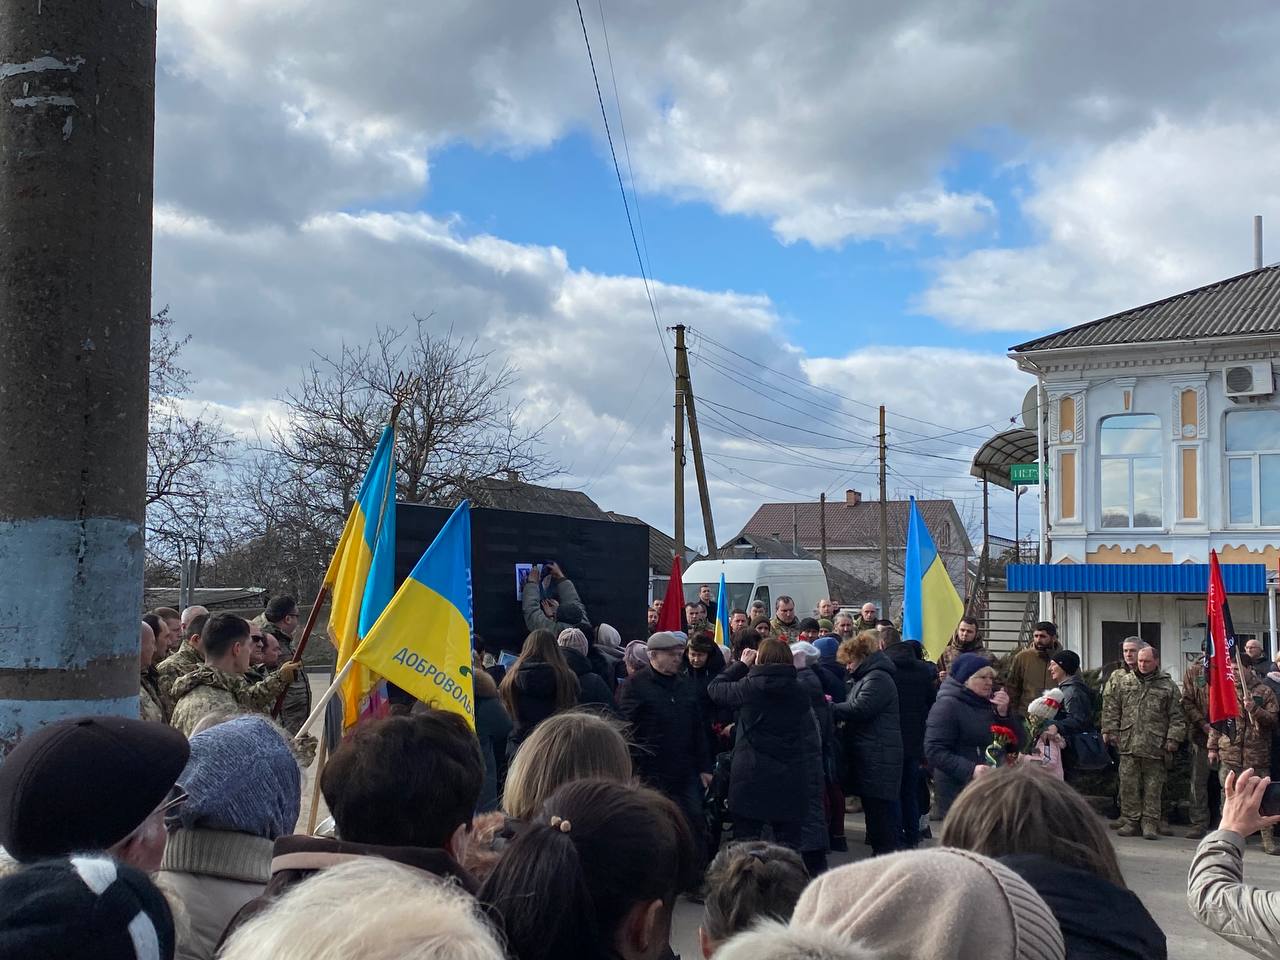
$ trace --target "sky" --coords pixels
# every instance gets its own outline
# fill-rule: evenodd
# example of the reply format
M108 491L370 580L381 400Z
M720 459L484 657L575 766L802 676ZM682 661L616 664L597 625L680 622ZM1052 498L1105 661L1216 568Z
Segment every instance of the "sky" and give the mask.
M672 325L686 324L718 540L731 538L761 502L876 493L876 407L888 408L889 496L951 497L976 534L982 497L967 467L976 446L1016 418L1031 380L1005 355L1011 344L1245 271L1252 266L1252 215L1280 224L1274 46L1280 35L1280 7L1245 0L1227 18L1204 4L1174 1L1160 8L1081 4L705 2L581 0L513 4L407 0L171 0L159 7L153 297L193 339L185 359L197 377L196 398L245 435L284 414L278 399L310 359L424 315L519 368L510 401L565 472L551 481L672 531ZM1013 535L1013 494L992 488L992 532ZM690 464L688 541L705 541ZM1022 500L1022 532L1034 528L1034 499Z

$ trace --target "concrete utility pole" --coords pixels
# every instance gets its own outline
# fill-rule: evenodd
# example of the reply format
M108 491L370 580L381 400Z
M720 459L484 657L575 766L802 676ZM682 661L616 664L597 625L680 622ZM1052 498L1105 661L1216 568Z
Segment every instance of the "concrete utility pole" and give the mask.
M684 473L685 460L684 451L684 410L685 398L682 379L677 375L675 383L674 421L674 535L676 556L680 557L683 566L685 560L685 528Z
M704 524L708 558L713 559L717 557L717 545L697 419L696 406L684 336L686 328L681 324L674 327L676 335L676 363L677 389L682 390L689 431L699 495L700 508ZM683 503L683 488L681 490L679 502Z
M825 572L827 564L827 545L825 516L826 496L825 491L820 494L820 560Z
M0 6L0 355L0 694L0 753L45 722L80 714L137 714L147 422L156 23L156 0L8 0Z
M879 472L880 524L880 609L882 617L888 617L889 601L888 556L888 532L886 486L886 463L887 457L885 415L885 408L882 404L879 408L879 455L880 461Z

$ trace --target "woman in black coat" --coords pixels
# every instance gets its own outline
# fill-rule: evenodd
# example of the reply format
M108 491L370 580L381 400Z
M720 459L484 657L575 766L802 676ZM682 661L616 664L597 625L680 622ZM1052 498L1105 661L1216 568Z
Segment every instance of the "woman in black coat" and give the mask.
M711 681L725 669L725 659L722 647L703 634L692 637L685 651L686 673L697 685L702 713L702 722L708 745L709 755L714 759L722 750L721 741L718 731L732 722L732 712L722 708L717 708L706 693Z
M513 723L508 756L512 757L537 724L556 713L573 708L578 704L581 690L577 676L567 663L558 645L556 636L547 630L535 630L529 634L519 657L507 672L499 688L499 696Z
M994 769L986 763L984 752L993 741L992 725L1007 726L1018 735L1017 748L1026 737L1024 724L1010 709L1009 696L1004 690L994 691L995 667L980 654L962 654L952 662L926 726L925 755L933 773L939 811L945 817L956 797L975 776L982 776Z
M866 839L876 856L899 849L901 825L900 791L903 761L903 749L894 663L879 649L880 633L868 630L842 643L837 656L850 672L851 682L846 700L834 706L835 721L844 725L844 738L852 772L852 786L861 799L866 819Z
M772 827L775 840L800 852L803 848L804 824L812 809L811 798L821 796L822 780L820 731L810 704L810 693L799 680L789 645L768 637L761 641L758 651L744 650L741 661L734 663L710 682L707 693L714 704L737 712L728 806L733 819L735 840L761 839L766 824Z

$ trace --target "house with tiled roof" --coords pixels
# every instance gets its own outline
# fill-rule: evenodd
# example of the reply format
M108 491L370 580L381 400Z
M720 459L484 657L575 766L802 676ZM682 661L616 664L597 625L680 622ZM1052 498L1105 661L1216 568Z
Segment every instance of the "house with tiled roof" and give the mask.
M1009 565L1008 589L1039 593L1041 612L1058 622L1061 636L1090 667L1116 661L1123 638L1137 634L1160 650L1162 665L1176 676L1201 650L1210 549L1219 555L1238 638L1257 637L1269 649L1268 577L1280 561L1280 400L1275 387L1274 360L1280 350L1280 266L1268 266L1012 346L1008 355L1037 382L1040 466L1047 502L1047 556L1041 564Z
M828 566L844 571L857 582L871 586L872 591L868 596L839 598L846 603L860 603L869 599L878 601L880 578L880 502L864 500L858 490L847 490L843 501L763 503L735 538L721 548L721 556L733 556L733 545L744 538L776 538L816 557L821 553L823 542L823 513L825 509L825 541ZM917 500L924 521L960 594L964 596L966 559L973 554L971 542L952 500ZM896 617L900 603L910 502L905 500L887 501L890 609Z

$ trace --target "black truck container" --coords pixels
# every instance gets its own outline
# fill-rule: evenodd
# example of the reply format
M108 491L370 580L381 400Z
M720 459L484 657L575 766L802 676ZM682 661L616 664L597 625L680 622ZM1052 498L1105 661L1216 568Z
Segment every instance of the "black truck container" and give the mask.
M557 562L578 589L592 625L608 623L617 629L625 642L647 636L645 613L648 595L649 528L643 524L579 518L473 506L471 513L473 608L474 627L490 649L519 650L527 633L516 591L516 565ZM451 509L418 504L396 503L396 584L402 583L450 516Z

